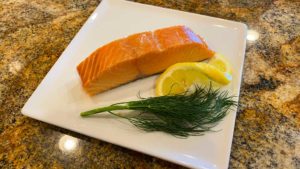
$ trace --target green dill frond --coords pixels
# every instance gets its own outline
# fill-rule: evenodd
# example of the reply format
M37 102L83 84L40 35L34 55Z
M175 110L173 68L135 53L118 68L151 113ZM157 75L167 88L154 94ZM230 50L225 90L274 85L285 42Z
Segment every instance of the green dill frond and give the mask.
M229 92L212 89L212 87L207 88L203 87L195 86L195 91L191 92L186 92L181 94L146 98L141 98L141 100L127 102L114 104L110 106L96 109L81 113L81 116L86 116L106 111L114 115L113 110L123 110L127 109L140 111L140 114L132 117L128 117L117 115L120 117L128 119L132 124L141 129L149 132L156 131L160 131L168 133L178 137L187 137L193 135L201 135L208 131L212 131L211 129L219 123L226 115L230 109L237 105L236 101L233 100L233 97L228 95Z

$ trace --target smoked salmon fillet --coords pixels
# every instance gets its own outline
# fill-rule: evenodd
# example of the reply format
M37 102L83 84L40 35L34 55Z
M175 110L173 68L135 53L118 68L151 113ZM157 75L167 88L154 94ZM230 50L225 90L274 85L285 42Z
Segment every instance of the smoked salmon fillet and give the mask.
M152 32L145 32L139 33L120 39L111 42L99 48L92 53L76 67L81 79L83 87L88 94L93 95L110 89L139 78L148 76L162 71L174 64L180 62L191 62L204 60L213 56L214 52L207 45L203 38L196 34L189 28L185 26L175 26L171 27L159 29Z

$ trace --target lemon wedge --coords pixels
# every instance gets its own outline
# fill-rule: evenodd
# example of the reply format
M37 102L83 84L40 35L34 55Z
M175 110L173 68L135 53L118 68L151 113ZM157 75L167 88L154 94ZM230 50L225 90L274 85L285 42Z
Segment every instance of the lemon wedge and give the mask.
M216 53L208 62L208 64L212 65L219 69L220 71L225 72L231 75L232 73L232 68L228 61L225 58L222 54L218 53Z
M197 63L197 65L201 71L203 73L211 80L223 85L226 85L231 82L232 78L232 77L231 73L227 72L223 72L222 70L215 66L208 63L209 64L201 62L199 63Z
M214 57L209 60L208 63L200 62L192 62L178 63L171 66L163 73L159 77L156 82L156 95L160 96L165 95L170 95L182 93L188 90L192 87L196 85L201 86L207 86L212 85L213 88L218 88L231 82L232 78L232 69L230 65L223 55L217 53Z

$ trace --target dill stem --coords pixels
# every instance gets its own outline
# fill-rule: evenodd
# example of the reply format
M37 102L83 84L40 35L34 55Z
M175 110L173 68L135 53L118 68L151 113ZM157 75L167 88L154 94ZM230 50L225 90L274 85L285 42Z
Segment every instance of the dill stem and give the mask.
M124 104L120 105L114 105L103 107L98 108L83 112L80 113L81 116L84 117L95 114L103 112L111 111L116 110L124 110L129 109L129 106L127 104Z

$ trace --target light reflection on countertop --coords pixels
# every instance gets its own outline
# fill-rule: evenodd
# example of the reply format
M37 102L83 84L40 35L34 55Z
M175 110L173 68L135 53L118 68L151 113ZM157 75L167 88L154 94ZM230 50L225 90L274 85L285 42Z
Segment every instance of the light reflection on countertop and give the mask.
M251 42L253 42L259 39L259 33L255 30L251 30L251 29L247 31L247 40Z
M63 135L59 140L59 149L64 152L71 152L77 149L79 144L78 145L79 140L77 138L67 135Z

